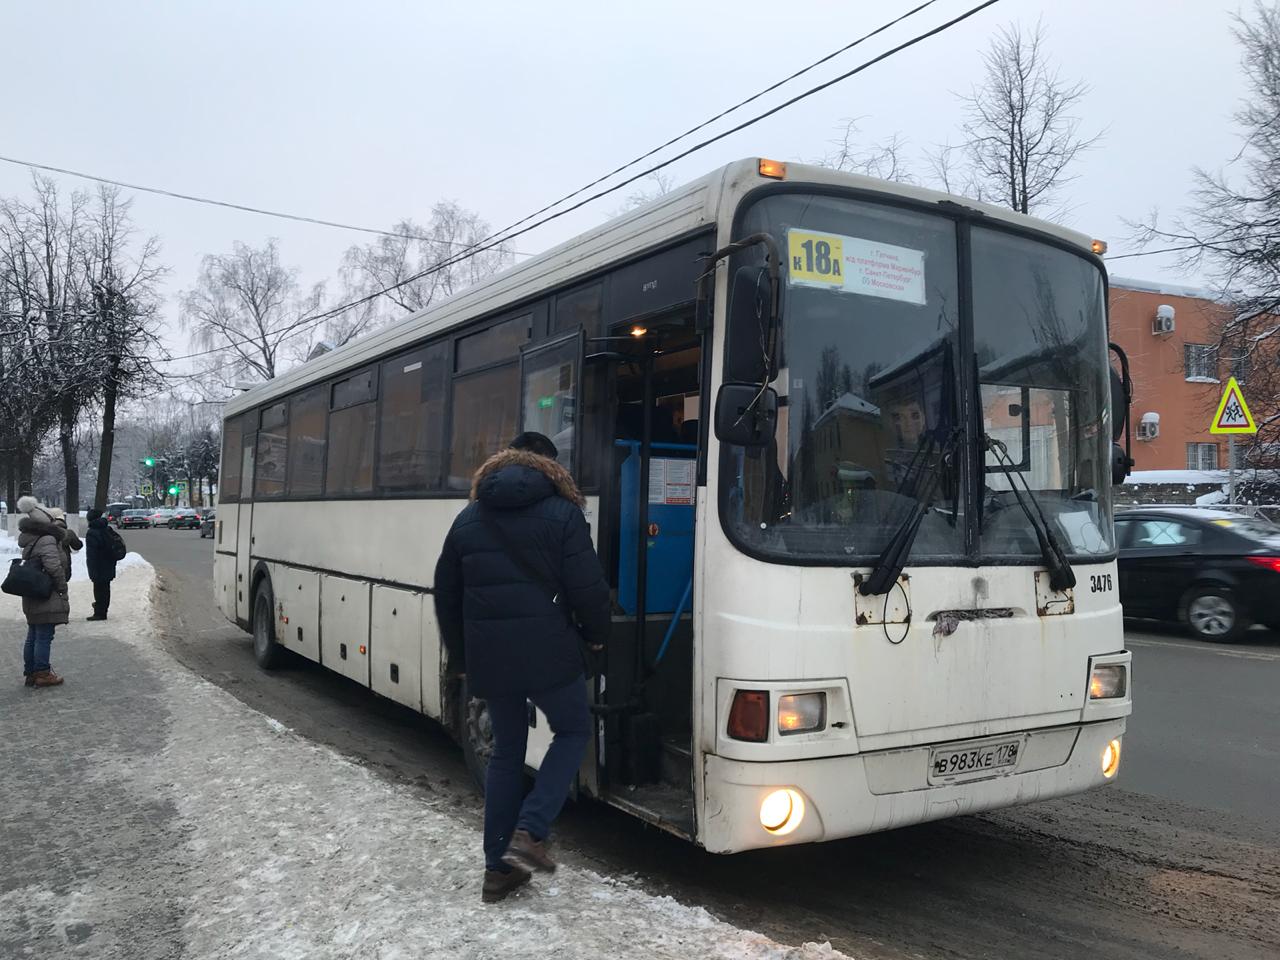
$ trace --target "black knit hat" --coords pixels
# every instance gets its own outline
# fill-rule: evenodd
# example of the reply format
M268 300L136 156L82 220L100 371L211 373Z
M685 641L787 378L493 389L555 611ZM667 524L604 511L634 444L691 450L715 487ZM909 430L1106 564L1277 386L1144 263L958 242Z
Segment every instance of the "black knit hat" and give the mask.
M509 445L511 449L526 450L535 454L554 460L558 458L558 450L552 441L543 434L531 431L526 431L515 437Z

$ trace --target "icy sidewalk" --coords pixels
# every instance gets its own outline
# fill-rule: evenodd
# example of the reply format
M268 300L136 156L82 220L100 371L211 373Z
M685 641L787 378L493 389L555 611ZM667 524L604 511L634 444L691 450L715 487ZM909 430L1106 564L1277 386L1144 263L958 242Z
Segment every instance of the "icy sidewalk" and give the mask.
M798 958L843 956L825 945L790 948L716 920L706 912L584 870L566 866L497 906L480 905L480 837L474 829L408 788L382 781L361 767L294 734L170 661L151 637L151 568L134 565L117 580L111 620L90 635L74 623L55 642L54 663L69 679L59 690L25 691L13 642L21 631L12 597L0 602L6 686L0 697L0 829L0 954L31 957L460 958ZM89 603L87 582L73 584L73 619ZM29 760L26 738L54 746L51 755ZM34 849L22 843L23 831L33 834Z

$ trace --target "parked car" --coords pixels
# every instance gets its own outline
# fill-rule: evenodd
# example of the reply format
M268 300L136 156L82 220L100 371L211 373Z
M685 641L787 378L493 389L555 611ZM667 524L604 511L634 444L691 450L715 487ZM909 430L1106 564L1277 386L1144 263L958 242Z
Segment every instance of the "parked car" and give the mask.
M202 514L199 527L201 538L213 538L215 535L216 513L215 509L207 509Z
M124 512L130 509L130 505L124 502L108 503L104 508L103 513L109 523L114 524L119 528L121 518Z
M140 509L125 510L121 515L118 526L122 529L139 528L150 528L154 526L154 522L152 518L152 511Z
M1227 511L1179 507L1129 509L1116 515L1120 596L1126 616L1183 622L1199 639L1220 643L1236 639L1256 621L1280 631L1280 528L1266 521Z
M200 525L200 516L197 510L193 508L180 508L174 511L168 522L169 529L198 529Z
M151 511L150 516L154 526L167 526L170 519L173 515L174 511L168 508L159 508Z

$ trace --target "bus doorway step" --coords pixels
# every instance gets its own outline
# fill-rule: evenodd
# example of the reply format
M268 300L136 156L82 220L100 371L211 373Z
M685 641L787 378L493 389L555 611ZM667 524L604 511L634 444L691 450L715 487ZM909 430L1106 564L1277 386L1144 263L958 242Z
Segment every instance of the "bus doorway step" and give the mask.
M688 840L695 839L694 804L691 787L678 787L671 784L659 783L632 787L623 786L611 789L605 795L606 802L670 833Z
M693 768L690 736L686 735L679 737L667 737L663 739L661 761L661 780L669 784L691 788L693 780Z

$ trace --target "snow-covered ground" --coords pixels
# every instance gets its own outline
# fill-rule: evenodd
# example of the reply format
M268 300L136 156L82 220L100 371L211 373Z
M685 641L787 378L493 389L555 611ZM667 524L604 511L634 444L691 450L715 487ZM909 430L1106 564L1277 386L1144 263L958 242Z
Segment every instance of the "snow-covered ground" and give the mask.
M99 626L112 638L137 650L161 692L162 745L152 752L129 753L90 743L83 748L96 780L124 786L140 807L156 801L177 810L178 855L140 856L124 882L89 876L69 895L27 886L0 893L0 942L19 942L24 930L85 929L104 916L120 916L120 903L145 889L162 889L181 905L180 936L168 955L190 958L273 958L277 960L463 958L606 960L610 958L730 958L803 960L844 956L826 944L791 947L720 921L703 909L573 865L565 865L551 878L540 877L501 905L480 903L481 837L473 826L420 792L384 780L328 749L306 740L171 661L154 638L153 569L142 559L126 564L115 584L111 620ZM31 695L42 698L39 723L57 723L58 709L92 710L73 671L66 687ZM0 628L6 636L17 632L13 604L0 604ZM88 605L88 583L73 579L72 608ZM94 955L92 940L55 956ZM104 656L113 640L100 633L93 650ZM76 642L74 629L54 647ZM17 551L7 537L0 553Z

